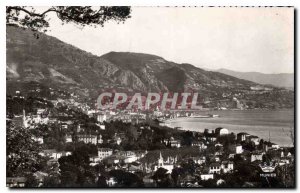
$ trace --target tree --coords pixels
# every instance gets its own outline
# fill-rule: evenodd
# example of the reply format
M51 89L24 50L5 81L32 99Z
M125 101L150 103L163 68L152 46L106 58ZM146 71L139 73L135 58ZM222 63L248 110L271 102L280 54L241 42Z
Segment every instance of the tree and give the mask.
M253 141L250 142L242 144L243 148L243 149L247 150L251 152L255 150L256 148L256 147Z
M97 182L97 187L100 187L105 188L103 187L108 187L107 183L106 182L106 178L103 176L99 176Z
M86 187L95 185L96 174L92 167L90 166L89 165L90 161L89 160L89 151L87 147L82 146L75 150L72 155L66 156L62 156L62 157L58 159L60 172L61 183L63 186L70 187L80 186L81 187Z
M183 145L191 146L193 139L193 132L189 131L184 131L186 132L182 133L183 143Z
M30 173L26 175L26 180L25 187L34 188L32 187L37 187L39 186L39 182L38 181L34 176L32 173Z
M171 183L170 182L168 178L168 174L166 173L169 171L163 168L158 168L156 172L154 174L152 178L155 180L159 188L160 187L169 187Z
M102 26L102 28L107 21L113 20L118 23L123 22L130 17L131 8L124 6L101 6L96 8L91 6L53 6L42 12L38 12L34 7L28 6L6 6L6 24L11 25L16 25L24 28L28 28L34 31L46 32L49 25L48 21L47 16L50 12L56 13L57 17L64 23L74 23L83 27L87 25L94 26Z
M7 150L7 176L24 176L29 173L33 173L41 170L43 164L44 164L43 160L39 154L41 147L32 139L32 135L29 130L21 127L15 127L12 125L7 125L7 137L6 135L7 142L7 146L6 144Z
M184 172L182 168L178 168L176 167L172 170L171 175L171 177L173 181L175 186L177 186L179 177L184 174Z
M215 188L216 186L216 179L209 179L207 180L202 182L202 185L206 188Z
M182 167L184 171L191 175L194 175L196 168L195 162L191 159L190 159L186 162L182 163Z
M49 175L44 177L43 187L59 187L60 183L60 178L58 166L58 163L53 163L55 164L51 164L51 166L46 169L48 170L44 171Z
M116 178L118 186L121 187L143 187L144 185L142 179L141 179L135 174L128 172L126 172L122 170L111 170L109 173L109 175L115 178Z

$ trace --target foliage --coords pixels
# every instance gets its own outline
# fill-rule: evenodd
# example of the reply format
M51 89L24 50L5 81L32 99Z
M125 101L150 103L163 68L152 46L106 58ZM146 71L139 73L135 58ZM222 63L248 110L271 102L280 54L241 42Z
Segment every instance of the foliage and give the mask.
M163 168L158 168L156 172L154 174L152 178L153 178L158 186L159 187L169 187L171 184L171 182L168 176L167 172L169 171Z
M14 97L8 96L6 100L6 107L7 113L13 116L22 114L24 109L26 112L27 113L36 113L36 109L41 108L53 108L53 104L42 98L38 97L34 97L30 96L26 98L18 97Z
M31 187L29 188L34 187L38 187L39 183L38 181L32 173L28 173L30 174L26 174L26 180L25 187Z
M95 172L91 166L89 166L89 157L87 153L85 153L83 149L79 149L81 150L75 150L72 155L62 157L58 160L61 177L61 183L63 186L70 187L85 186L91 186L95 184L94 180L96 176Z
M126 172L122 170L113 170L109 172L109 175L117 180L118 186L123 187L143 187L143 183L142 179L141 179L136 175L132 173Z
M42 169L43 165L45 164L44 161L39 154L40 150L41 150L39 144L32 139L32 135L30 130L20 127L14 127L14 125L8 125L6 135L7 142L6 146L7 168L7 176L23 176L28 173L33 173Z
M47 170L45 171L48 175L44 177L43 187L59 187L60 183L60 175L58 169L58 165L57 163L55 164L51 164L48 168L47 166Z
M89 6L53 6L49 8L42 12L37 11L35 7L17 6L6 6L6 23L11 25L15 25L23 27L32 29L34 31L41 31L46 32L49 25L47 15L52 12L64 23L74 23L83 27L87 25L98 26L104 26L104 22L105 23L111 20L118 22L123 22L130 17L131 8L123 6L124 7L112 6L101 6L96 8Z

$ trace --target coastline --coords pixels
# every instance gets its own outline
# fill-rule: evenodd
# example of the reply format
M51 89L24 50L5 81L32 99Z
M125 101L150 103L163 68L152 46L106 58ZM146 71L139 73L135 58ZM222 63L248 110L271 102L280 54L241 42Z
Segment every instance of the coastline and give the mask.
M292 146L292 141L289 135L290 128L294 128L294 109L282 109L280 110L242 110L238 111L226 110L218 111L221 117L209 118L198 118L182 117L170 120L165 120L165 124L166 123L174 128L179 126L181 130L200 131L204 131L204 129L214 129L218 127L225 127L231 132L236 134L240 132L246 132L252 135L255 135L264 140L269 140L269 132L270 134L270 140L282 146ZM216 114L217 110L212 113Z

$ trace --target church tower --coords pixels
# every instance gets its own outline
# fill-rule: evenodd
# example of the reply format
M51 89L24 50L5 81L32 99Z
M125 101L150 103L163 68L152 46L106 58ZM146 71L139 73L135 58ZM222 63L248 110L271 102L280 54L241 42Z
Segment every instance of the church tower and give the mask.
M26 120L26 114L24 108L23 110L23 125L21 125L25 128L29 127L28 126L28 124Z
M161 153L160 151L160 156L158 160L158 168L161 167L165 166L164 165L164 163L163 158Z

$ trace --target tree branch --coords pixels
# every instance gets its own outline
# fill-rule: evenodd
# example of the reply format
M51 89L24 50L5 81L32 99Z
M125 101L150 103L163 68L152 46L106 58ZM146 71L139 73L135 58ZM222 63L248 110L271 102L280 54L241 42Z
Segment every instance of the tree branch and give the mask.
M9 7L8 7L6 12L9 13L11 10L22 11L26 13L31 16L38 17L44 17L46 13L53 12L59 12L54 8L53 7L47 10L40 14L29 11L26 9L21 7L15 6L11 6Z

